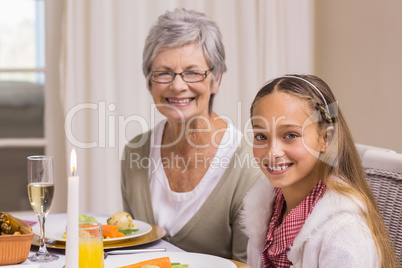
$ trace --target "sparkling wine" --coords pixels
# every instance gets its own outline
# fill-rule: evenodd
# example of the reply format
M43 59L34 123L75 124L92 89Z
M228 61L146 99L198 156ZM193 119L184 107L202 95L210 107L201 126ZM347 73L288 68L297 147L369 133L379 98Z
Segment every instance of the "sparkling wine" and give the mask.
M54 184L44 183L32 183L28 184L28 195L30 203L32 208L36 214L47 214L49 211L51 207L54 194Z
M40 227L40 246L38 251L34 254L28 257L31 262L44 263L55 261L60 258L56 255L49 253L46 248L45 235L45 223L47 215L50 210L52 204L54 193L54 181L53 160L53 156L39 155L27 157L28 171L27 173L28 177L28 195L31 206L34 212L37 214Z

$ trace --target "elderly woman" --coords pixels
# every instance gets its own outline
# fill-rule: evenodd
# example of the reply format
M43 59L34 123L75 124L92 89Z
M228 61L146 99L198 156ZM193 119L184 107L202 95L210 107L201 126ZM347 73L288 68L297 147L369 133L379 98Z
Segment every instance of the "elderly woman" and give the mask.
M145 43L143 54L143 71L147 81L147 86L159 111L166 119L156 125L153 129L134 138L125 148L125 159L122 163L122 178L121 187L125 211L131 213L135 219L158 225L167 231L166 240L187 251L211 254L246 262L247 237L241 231L239 214L242 208L242 200L247 191L259 180L263 178L263 174L252 162L252 152L243 139L242 133L230 123L213 112L212 105L214 95L218 92L223 73L226 71L224 47L221 40L221 34L215 22L201 13L177 9L161 16L151 29Z

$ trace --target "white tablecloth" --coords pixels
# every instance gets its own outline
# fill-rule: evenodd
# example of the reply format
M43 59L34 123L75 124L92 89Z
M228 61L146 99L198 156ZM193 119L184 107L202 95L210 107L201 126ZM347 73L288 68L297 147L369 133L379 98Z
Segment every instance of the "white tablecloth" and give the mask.
M65 263L65 259L64 250L54 249L48 249L48 251L59 256L59 260L49 263L39 264L33 263L28 260L20 264L16 265L0 266L9 268L12 267L19 268L23 267L30 268L62 268ZM169 252L183 252L183 250L179 248L164 240L159 240L148 244L130 247L128 249L136 249L159 248L165 248ZM133 263L130 260L130 255L109 255L105 261L105 268L114 268L118 265L128 265ZM33 212L11 212L12 215L19 218L23 220L33 221L37 221L37 218ZM33 254L39 247L32 247L30 254ZM122 264L122 259L127 263Z

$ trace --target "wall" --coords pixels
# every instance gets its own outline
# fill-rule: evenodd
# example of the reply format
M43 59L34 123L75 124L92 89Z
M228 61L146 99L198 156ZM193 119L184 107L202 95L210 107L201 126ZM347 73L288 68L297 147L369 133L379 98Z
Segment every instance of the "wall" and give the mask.
M402 91L399 79L402 73L402 17L399 13L402 9L402 1L336 0L316 0L315 7L315 29L316 33L315 48L315 73L322 78L330 85L339 101L340 106L348 122L356 142L364 144L392 149L402 153Z

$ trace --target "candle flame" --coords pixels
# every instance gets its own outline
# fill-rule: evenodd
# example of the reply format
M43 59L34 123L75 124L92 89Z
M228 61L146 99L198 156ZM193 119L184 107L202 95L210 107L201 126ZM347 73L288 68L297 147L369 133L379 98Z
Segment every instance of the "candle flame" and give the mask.
M77 168L77 157L75 149L73 148L71 151L70 163L71 171L71 172L74 177L74 174Z

